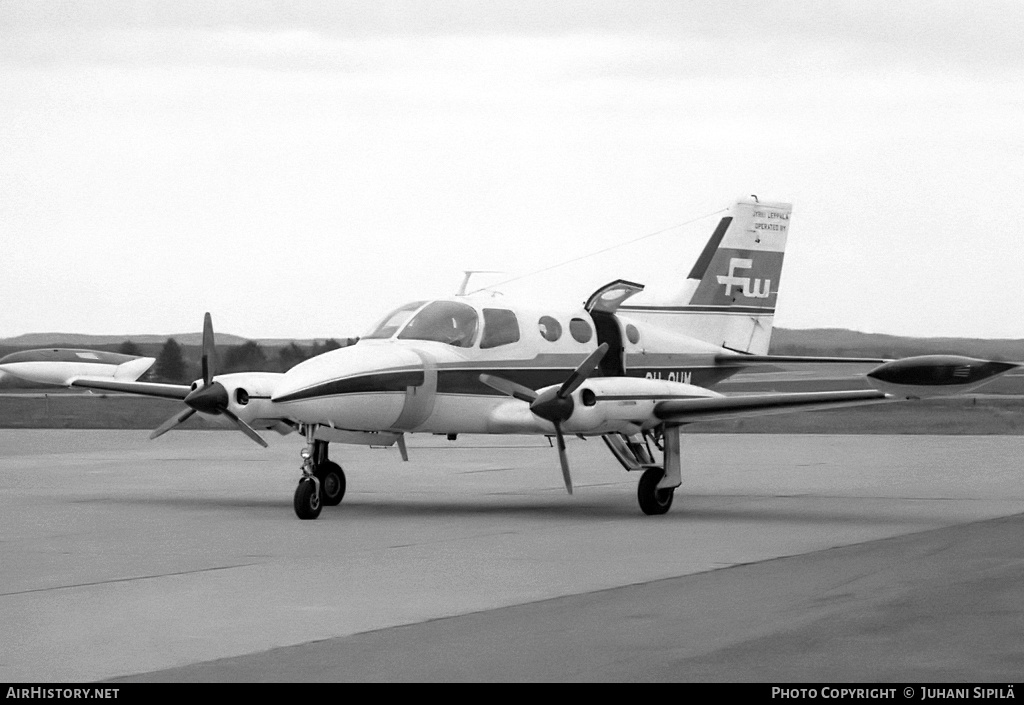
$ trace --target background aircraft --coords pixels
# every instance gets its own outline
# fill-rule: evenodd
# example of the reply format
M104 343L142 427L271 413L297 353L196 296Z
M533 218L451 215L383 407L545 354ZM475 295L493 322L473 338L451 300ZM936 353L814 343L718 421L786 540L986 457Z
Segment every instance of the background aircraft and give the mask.
M397 446L406 460L405 433L459 434L463 433L538 434L555 437L565 488L573 492L564 435L599 436L625 470L639 472L638 503L646 515L667 513L681 483L680 426L703 421L969 392L1019 365L943 354L897 360L775 356L767 354L790 224L791 204L762 202L753 197L737 201L717 227L675 294L641 304L627 304L644 286L619 279L598 289L580 306L571 308L523 306L483 293L412 302L390 312L356 344L319 355L283 373L252 372L217 375L213 328L209 312L204 319L202 377L188 386L137 381L154 359L87 350L51 349L13 353L0 360L0 371L29 381L179 399L185 406L152 433L154 439L198 413L223 418L258 444L267 445L257 430L297 431L305 437L302 472L294 497L295 513L304 520L318 517L324 505L338 505L346 492L346 475L327 454L331 443ZM724 396L710 387L752 365L798 362L877 362L867 378L874 389L802 393Z

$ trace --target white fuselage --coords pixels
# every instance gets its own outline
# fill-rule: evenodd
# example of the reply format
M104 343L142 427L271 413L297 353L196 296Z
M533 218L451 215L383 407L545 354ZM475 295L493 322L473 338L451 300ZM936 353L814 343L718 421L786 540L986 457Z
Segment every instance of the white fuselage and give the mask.
M713 357L724 349L642 322L633 322L624 317L607 318L599 326L584 308L560 312L512 307L489 297L479 301L461 297L424 305L471 307L479 320L474 330L457 343L403 337L403 331L416 329L415 314L384 337L364 339L351 346L328 352L295 366L285 374L259 377L259 395L248 389L249 403L240 405L235 389L248 383L244 374L217 377L229 390L232 410L245 420L264 427L280 419L350 431L374 432L479 433L552 433L552 424L532 414L527 403L501 394L479 380L481 374L494 375L534 390L562 384L601 341L622 349L574 395L577 399L575 411L564 427L567 432L587 434L614 432L632 433L654 426L653 404L665 399L718 395L692 383L713 383L737 370L714 365ZM510 311L518 329L509 334ZM444 338L433 330L415 335ZM496 338L497 321L507 329ZM578 399L586 390L588 396L589 405ZM617 399L628 395L645 399ZM440 317L447 327L448 315Z

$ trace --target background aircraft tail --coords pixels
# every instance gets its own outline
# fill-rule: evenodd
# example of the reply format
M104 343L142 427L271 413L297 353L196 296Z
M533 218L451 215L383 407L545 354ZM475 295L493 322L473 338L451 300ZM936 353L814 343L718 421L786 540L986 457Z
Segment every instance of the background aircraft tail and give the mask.
M647 305L623 305L620 310L625 316L648 322L698 339L738 351L767 355L772 328L792 205L787 203L761 202L752 197L738 200L721 220L689 273L684 285L677 294Z

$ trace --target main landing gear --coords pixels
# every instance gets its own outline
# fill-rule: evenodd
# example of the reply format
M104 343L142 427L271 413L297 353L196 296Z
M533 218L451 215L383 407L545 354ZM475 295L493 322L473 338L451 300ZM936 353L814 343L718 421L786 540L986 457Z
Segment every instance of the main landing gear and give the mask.
M639 482L637 494L640 508L646 515L659 515L667 513L671 507L674 496L674 488L663 489L659 490L657 486L665 474L663 469L659 467L651 467L644 471Z
M661 515L667 513L672 505L675 488L681 484L680 440L678 426L667 426L658 428L658 433L633 436L607 434L602 437L612 453L628 471L643 471L637 489L638 504L645 515ZM656 463L649 444L653 440L656 447L663 450L663 464Z
M296 515L301 519L317 519L323 506L336 506L342 501L346 488L346 478L341 466L328 459L328 442L312 438L315 428L311 426L306 428L307 446L300 452L303 458L302 475L296 489L293 502Z

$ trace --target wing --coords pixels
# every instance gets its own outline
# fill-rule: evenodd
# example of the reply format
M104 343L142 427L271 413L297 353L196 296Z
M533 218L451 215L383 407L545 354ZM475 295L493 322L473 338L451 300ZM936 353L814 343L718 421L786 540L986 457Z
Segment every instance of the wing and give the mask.
M662 422L668 424L681 424L701 421L730 419L802 411L820 410L895 401L895 397L876 390L855 390L854 391L789 393L709 397L668 400L657 403L654 408L654 415Z
M660 401L655 407L654 414L665 423L689 423L697 421L783 413L801 410L818 410L847 406L880 403L888 400L911 399L962 394L975 390L1007 372L1021 367L1023 363L995 361L951 355L930 355L887 361L866 374L866 380L873 386L873 390L792 393L725 396ZM759 361L788 361L794 359L775 356L750 356ZM795 358L804 361L830 361L826 358ZM872 360L847 358L843 362L868 362ZM745 360L748 356L735 356Z
M87 376L82 376L69 379L67 386L126 393L171 399L184 400L191 390L190 385L155 383L121 380Z

